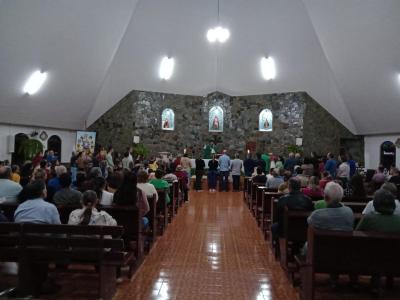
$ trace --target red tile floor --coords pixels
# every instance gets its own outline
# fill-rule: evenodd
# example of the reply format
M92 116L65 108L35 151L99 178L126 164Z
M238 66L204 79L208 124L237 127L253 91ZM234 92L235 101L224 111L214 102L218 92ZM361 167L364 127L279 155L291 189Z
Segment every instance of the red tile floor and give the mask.
M280 299L285 300L298 299L298 293L292 287L278 264L274 259L265 242L252 216L242 201L242 193L211 193L204 191L190 194L190 202L181 209L164 236L160 238L131 282L122 283L119 287L115 299Z

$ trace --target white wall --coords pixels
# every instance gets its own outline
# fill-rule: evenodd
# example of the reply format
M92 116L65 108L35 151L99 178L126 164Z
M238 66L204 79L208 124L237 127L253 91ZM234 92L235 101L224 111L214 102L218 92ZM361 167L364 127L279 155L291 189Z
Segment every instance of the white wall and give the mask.
M36 131L40 134L44 130L47 134L49 139L53 135L59 136L62 142L61 156L61 163L69 162L75 144L76 138L76 131L63 130L59 129L50 129L42 127L19 126L15 125L0 124L0 160L4 160L8 159L11 163L11 153L8 152L8 141L7 137L10 135L15 135L19 133L24 133L29 136L32 131ZM45 150L47 147L47 140L42 141L36 136L35 138L42 142Z
M364 151L365 165L366 169L376 169L380 162L380 147L382 143L386 141L390 141L394 143L400 138L400 133L396 135L380 135L366 136L364 137L365 147ZM400 148L396 148L396 166L400 168Z

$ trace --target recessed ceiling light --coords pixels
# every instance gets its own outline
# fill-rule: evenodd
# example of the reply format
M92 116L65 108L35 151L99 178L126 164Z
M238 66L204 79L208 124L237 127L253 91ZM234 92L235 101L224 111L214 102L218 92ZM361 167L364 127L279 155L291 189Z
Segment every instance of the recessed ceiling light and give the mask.
M33 72L25 84L23 88L23 92L28 94L31 95L35 94L41 87L46 80L47 76L47 74L46 72L42 72L38 70L34 72Z
M270 80L275 78L276 76L276 68L274 59L271 57L265 58L267 57L262 57L260 65L261 65L261 69L262 75L265 80Z
M166 56L162 59L159 70L159 75L161 79L168 80L172 75L174 68L174 59Z

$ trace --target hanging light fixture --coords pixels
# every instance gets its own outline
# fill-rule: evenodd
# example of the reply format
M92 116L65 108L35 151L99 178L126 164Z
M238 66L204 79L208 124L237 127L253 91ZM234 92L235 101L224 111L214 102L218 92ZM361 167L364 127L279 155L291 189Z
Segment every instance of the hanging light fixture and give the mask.
M217 41L221 43L225 43L229 38L230 36L230 31L226 28L220 26L220 9L219 0L217 2L218 26L215 27L208 30L206 36L209 42L213 43Z

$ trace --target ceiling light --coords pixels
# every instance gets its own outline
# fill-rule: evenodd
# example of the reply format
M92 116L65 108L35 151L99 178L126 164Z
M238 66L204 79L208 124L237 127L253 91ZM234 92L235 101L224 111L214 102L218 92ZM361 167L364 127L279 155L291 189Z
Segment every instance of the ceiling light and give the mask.
M215 30L213 29L209 29L207 32L207 38L209 42L214 43L217 39L217 35Z
M166 56L162 59L160 66L159 73L160 78L166 80L170 79L170 78L172 75L174 67L174 59Z
M230 33L228 29L218 26L219 27L212 28L207 31L207 38L209 42L213 43L217 41L221 43L222 43L226 42L229 38L230 37Z
M41 87L46 80L47 76L47 74L46 72L42 72L38 70L34 72L33 72L25 84L23 88L23 92L28 94L31 95L35 94Z
M230 34L229 30L220 26L218 26L208 30L206 35L209 42L213 43L217 41L221 43L225 42L229 39L230 35ZM219 0L217 2L217 24L220 24L220 5Z
M263 57L261 60L261 69L262 75L265 80L270 80L275 78L276 76L276 71L275 62L273 58L271 57L265 58L267 57Z

